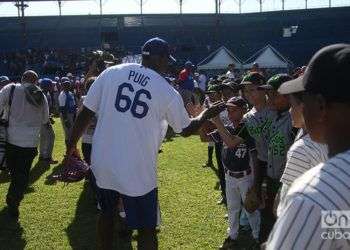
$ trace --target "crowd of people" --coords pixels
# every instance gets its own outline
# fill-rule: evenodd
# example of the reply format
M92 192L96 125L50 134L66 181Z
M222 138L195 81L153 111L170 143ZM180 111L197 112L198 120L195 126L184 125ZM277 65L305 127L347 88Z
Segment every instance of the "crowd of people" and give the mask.
M349 132L350 119L348 71L350 67L350 44L337 44L323 48L313 56L308 65L297 69L290 74L281 73L270 76L255 63L250 71L242 73L236 70L234 64L229 65L226 73L209 78L188 61L178 75L168 74L168 65L174 60L167 42L159 38L154 38L147 41L142 48L142 64L118 64L104 59L104 68L99 68L97 62L92 62L87 73L76 77L70 73L63 77L39 79L37 72L28 70L23 73L20 83L12 83L7 76L1 76L0 106L3 111L3 120L8 120L6 146L6 165L11 176L11 182L6 198L9 214L17 220L19 216L19 206L28 183L30 169L40 144L39 160L51 164L58 163L52 157L55 135L52 125L54 116L59 116L63 127L66 145L65 163L78 152L77 143L82 136L82 156L91 167L91 174L87 177L96 195L99 211L97 227L98 249L112 249L114 220L116 214L122 216L129 231L138 230L138 249L158 249L157 230L159 223L159 211L157 181L156 158L168 128L185 137L195 134L199 135L201 141L208 143L208 158L203 167L214 168L213 155L215 150L218 179L221 189L221 197L217 204L227 207L228 233L219 249L239 249L242 235L251 235L250 249L349 249L348 238L334 239L329 236L332 228L323 227L324 214L333 210L350 210L349 186ZM338 232L347 232L348 228L340 228Z
M0 53L0 68L3 74L6 73L13 77L19 77L26 69L34 69L40 74L49 76L56 75L61 77L70 72L78 76L87 71L89 65L91 61L93 50L84 48L78 49L51 49L30 49L12 52L4 52ZM125 54L122 49L118 47L117 49L110 49L109 51L114 54Z

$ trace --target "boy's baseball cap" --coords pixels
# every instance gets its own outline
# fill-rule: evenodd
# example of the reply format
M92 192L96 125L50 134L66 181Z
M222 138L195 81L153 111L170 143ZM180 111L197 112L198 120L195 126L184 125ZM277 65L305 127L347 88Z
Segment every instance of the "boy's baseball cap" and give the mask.
M0 84L4 83L9 82L9 78L6 76L0 76Z
M229 81L231 80L227 81L224 81L222 84L223 88L229 88L234 91L236 92L240 90L240 88L239 84L233 81Z
M313 56L308 65L303 76L301 76L294 80L285 83L277 90L282 94L290 94L304 91L309 93L320 94L330 101L332 100L337 101L350 101L350 86L349 82L350 62L350 44L335 44L323 48L320 50Z
M63 84L67 83L65 84L70 84L71 82L69 78L67 77L62 77L61 79L61 83Z
M168 43L164 40L158 37L157 37L149 39L143 46L142 49L142 55L149 56L167 56L171 61L176 62L176 59L171 55L170 51L170 47Z
M218 92L218 85L213 85L215 84L211 85L208 85L208 88L206 92L205 90L205 94L209 94Z
M258 89L263 90L275 90L277 91L282 84L287 81L289 81L293 79L290 75L286 74L277 74L273 76L267 81L267 84L259 86Z
M242 108L246 108L247 107L247 103L243 98L239 96L236 96L231 98L226 102L226 106L237 106Z
M248 85L255 85L260 86L266 84L266 80L264 76L260 73L256 72L251 72L244 76L240 84L241 86Z
M52 84L52 80L48 78L43 78L40 83L42 85L51 85Z

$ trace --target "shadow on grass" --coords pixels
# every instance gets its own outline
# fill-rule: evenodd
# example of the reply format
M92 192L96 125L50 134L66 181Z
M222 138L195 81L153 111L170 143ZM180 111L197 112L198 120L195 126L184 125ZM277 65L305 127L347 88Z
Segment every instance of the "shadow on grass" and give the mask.
M29 191L31 190L30 185L34 184L44 173L50 169L50 165L47 162L39 161L31 168L29 182L28 187L29 185ZM0 171L0 183L3 183L10 182L10 173L7 171Z
M62 167L62 163L61 163L57 165L52 169L52 170L50 174L46 177L45 184L46 185L53 185L57 183L56 181L52 180L52 178L51 177L56 174L58 174L60 170Z
M26 241L23 237L23 229L19 223L13 219L8 215L7 208L4 208L4 209L0 211L0 249L6 249L17 250L24 249L26 245Z
M35 183L44 173L50 169L50 164L44 161L38 161L31 170L30 173L29 185L31 185Z
M50 164L46 163L48 162L39 161L31 168L29 182L28 186L29 186L35 183L44 173L50 169ZM3 183L10 182L10 173L7 171L0 171L0 183Z
M85 182L83 189L78 200L74 218L69 226L67 227L66 232L72 249L80 250L83 249L96 249L96 223L98 211L97 208L95 195L89 182ZM120 228L120 222L116 222L114 242L115 249L126 250L132 250L131 241L129 235L124 235L124 240L121 239Z
M85 182L83 189L78 200L74 218L71 222L71 224L67 227L66 232L69 240L70 246L74 249L96 249L96 236L95 232L96 222L96 217L97 211L94 199L94 195L89 183Z

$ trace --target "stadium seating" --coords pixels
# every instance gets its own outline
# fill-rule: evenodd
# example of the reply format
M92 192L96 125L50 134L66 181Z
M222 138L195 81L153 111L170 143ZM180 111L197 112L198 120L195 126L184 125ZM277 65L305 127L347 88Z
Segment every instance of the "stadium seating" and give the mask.
M23 43L23 28L17 17L6 17L0 18L0 52L13 51L29 48L101 48L101 33L106 32L112 32L115 36L115 45L124 46L125 52L140 53L140 47L148 37L159 36L169 41L174 48L176 56L180 63L188 59L196 63L207 56L210 52L223 45L232 50L238 57L244 61L257 51L268 44L272 45L296 65L306 64L312 53L322 46L332 43L350 41L350 7L282 11L244 14L193 14L177 15L173 14L145 15L116 15L94 16L76 16L26 17L26 44ZM298 25L298 31L290 37L283 37L283 28L292 26Z

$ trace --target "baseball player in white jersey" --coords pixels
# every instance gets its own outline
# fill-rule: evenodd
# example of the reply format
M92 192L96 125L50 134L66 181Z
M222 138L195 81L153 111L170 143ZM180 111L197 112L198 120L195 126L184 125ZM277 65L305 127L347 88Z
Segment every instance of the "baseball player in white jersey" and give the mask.
M326 145L318 143L312 140L306 128L304 119L302 113L303 106L302 99L303 92L297 92L299 93L294 93L288 96L291 107L290 112L292 120L292 124L294 128L298 128L300 129L293 144L290 148L287 154L287 162L281 180L282 185L279 192L278 197L275 201L275 209L279 204L283 204L286 195L290 187L294 180L313 167L314 167L320 163L325 162L328 158L328 150ZM280 214L281 207L280 205L276 212L277 216Z
M243 116L246 111L247 105L246 101L241 97L233 97L226 102L229 118L232 124L225 126L219 116L212 119L213 122L218 129L207 135L204 130L200 133L202 141L206 141L210 140L223 143L222 160L224 168L226 183L226 191L229 227L229 235L224 242L220 249L231 249L238 246L237 238L239 233L239 215L242 208L241 204L246 198L248 191L253 185L253 178L250 163L251 154L255 149L254 139L249 134L245 125L242 121ZM259 211L256 210L251 213L247 213L249 224L252 229L252 234L255 246L259 245L260 219Z
M350 166L350 94L349 76L350 62L350 44L337 44L323 48L313 56L303 76L293 81L288 82L281 86L279 91L284 94L289 94L304 91L303 98L303 114L307 130L314 141L327 144L329 151L329 160L311 169L294 181L288 192L279 217L270 236L266 246L267 249L350 249L349 231L350 189L350 176L349 172Z
M83 108L76 120L68 146L66 160L72 154L82 133L94 116L99 116L92 142L91 169L96 180L98 201L101 208L97 229L98 235L98 247L102 249L111 249L113 240L113 220L116 210L117 199L122 199L126 215L126 223L130 229L138 229L138 249L158 249L158 243L156 233L157 222L159 215L158 207L156 162L161 139L161 129L164 119L178 133L188 136L196 132L205 121L221 112L224 108L223 103L215 105L201 113L198 117L190 119L185 109L181 96L161 75L167 71L169 60L173 59L167 42L159 38L153 38L146 42L142 48L142 64L122 64L108 68L98 77L91 87L84 101Z

